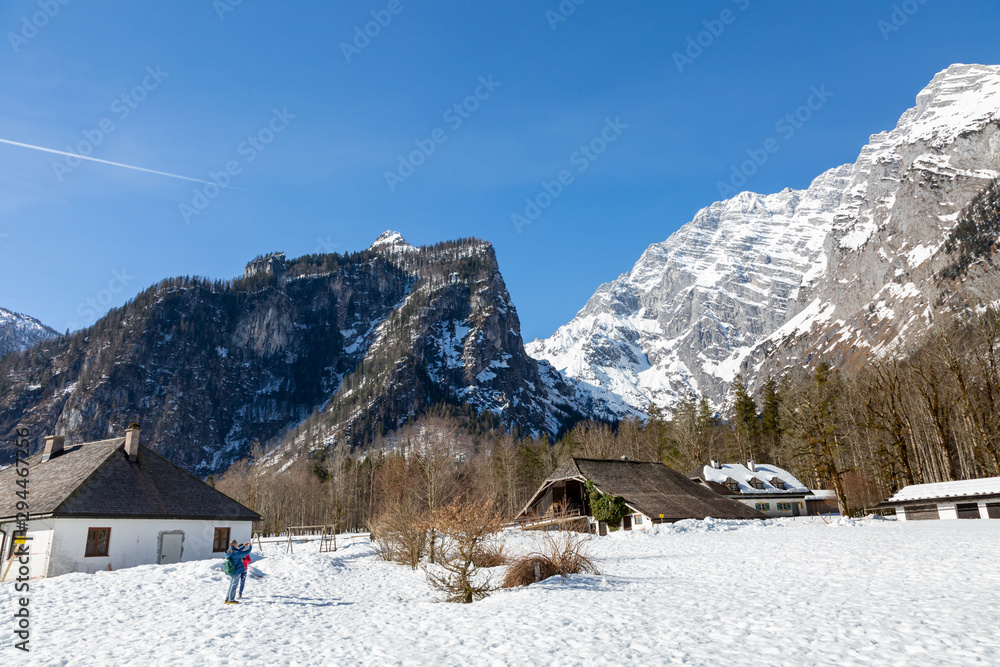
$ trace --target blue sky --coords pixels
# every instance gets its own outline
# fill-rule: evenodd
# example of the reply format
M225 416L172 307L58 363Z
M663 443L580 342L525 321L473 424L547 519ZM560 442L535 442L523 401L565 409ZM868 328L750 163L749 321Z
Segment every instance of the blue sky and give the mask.
M665 239L702 207L720 199L718 183L770 137L780 146L743 186L759 193L805 187L819 172L854 160L870 134L891 128L934 74L954 62L1000 63L1000 6L995 2L763 2L756 0L697 2L524 1L349 0L282 4L257 0L205 0L162 3L8 0L0 11L0 138L204 181L229 180L229 189L0 143L0 306L30 314L60 330L90 324L97 315L164 277L191 274L232 278L257 254L281 249L288 254L365 249L384 229L397 229L414 245L473 235L493 242L527 340L547 335L574 315L598 285L628 270L648 244ZM832 93L789 138L775 124L808 100L813 87ZM525 215L526 200L544 193L543 182L559 195L519 232L511 215Z

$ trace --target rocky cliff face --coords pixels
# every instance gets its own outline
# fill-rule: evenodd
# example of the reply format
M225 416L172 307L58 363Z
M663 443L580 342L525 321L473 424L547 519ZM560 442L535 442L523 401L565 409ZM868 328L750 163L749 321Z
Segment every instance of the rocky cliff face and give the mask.
M25 315L0 308L0 358L12 352L20 352L40 342L58 335L55 331L44 325L36 319Z
M794 366L811 366L819 356L848 369L869 355L882 356L905 352L938 317L977 303L996 301L1000 296L991 266L979 265L960 281L942 278L942 272L955 258L943 247L974 199L1000 175L1000 66L956 65L938 74L918 96L916 106L904 113L894 130L873 135L852 168L850 180L825 243L828 267L823 280L801 291L798 314L774 333L747 360L744 371L753 376L775 374Z
M489 244L471 239L424 248L413 248L389 232L367 251L346 255L314 255L288 261L279 252L252 260L240 280L220 282L176 278L151 288L84 331L52 340L0 361L0 432L10 434L19 424L29 425L36 438L51 432L68 433L70 441L96 440L119 432L131 421L141 422L144 442L188 469L203 474L218 471L245 454L252 442L295 444L296 427L310 422L311 444L342 441L360 445L375 432L395 426L434 403L445 402L494 415L495 420L530 432L555 431L567 417L558 377L543 378L521 344L518 321Z
M720 405L738 371L754 385L791 367L810 364L821 352L836 364L848 364L859 355L888 353L925 328L939 306L959 290L954 281L938 286L935 273L951 261L941 249L971 199L995 178L1000 168L1000 66L955 65L936 75L892 131L873 135L855 163L826 171L804 191L789 190L766 196L747 192L704 209L665 242L650 246L629 273L601 287L575 318L548 339L527 345L532 356L551 362L563 375L581 380L612 415L635 414L653 402L669 409L683 392L693 391Z

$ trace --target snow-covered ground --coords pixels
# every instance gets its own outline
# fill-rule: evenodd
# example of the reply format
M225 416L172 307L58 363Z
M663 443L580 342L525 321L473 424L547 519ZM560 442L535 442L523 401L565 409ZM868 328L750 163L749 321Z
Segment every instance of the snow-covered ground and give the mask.
M722 522L709 520L659 527L655 534L621 533L593 540L590 548L604 575L552 579L527 588L501 592L473 605L439 603L420 572L376 560L368 542L355 539L336 553L318 554L314 544L297 546L295 555L283 556L283 547L268 544L253 565L264 577L248 579L244 605L223 605L225 584L218 560L142 567L93 575L71 574L35 583L31 592L32 650L28 655L12 648L13 587L0 585L0 664L67 665L578 665L666 664L867 665L1000 665L1000 566L1000 521L840 521L830 525L813 521ZM511 547L526 550L537 536L515 534Z

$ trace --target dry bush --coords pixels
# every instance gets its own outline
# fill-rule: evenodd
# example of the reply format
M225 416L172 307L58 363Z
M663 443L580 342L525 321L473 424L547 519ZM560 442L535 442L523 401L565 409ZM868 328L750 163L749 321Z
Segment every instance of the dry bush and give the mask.
M506 552L506 542L501 538L498 537L493 540L482 545L480 549L473 554L473 565L477 568L491 568L506 565L511 561Z
M427 521L422 515L396 508L396 511L385 511L371 524L371 533L378 555L384 560L405 564L415 570L426 551L427 539Z
M563 576L570 574L601 574L594 562L589 556L586 548L589 538L576 533L562 533L558 539L545 533L541 548L522 557L514 559L505 576L502 587L509 588L529 585L556 575ZM536 565L539 570L536 578Z
M451 602L469 603L483 598L496 589L489 580L483 580L477 575L480 567L477 563L485 561L487 552L502 556L503 544L494 538L502 527L502 518L491 502L468 500L452 503L436 512L432 520L433 527L444 539L440 564L443 574L425 570L429 583L437 590L446 594L445 600Z

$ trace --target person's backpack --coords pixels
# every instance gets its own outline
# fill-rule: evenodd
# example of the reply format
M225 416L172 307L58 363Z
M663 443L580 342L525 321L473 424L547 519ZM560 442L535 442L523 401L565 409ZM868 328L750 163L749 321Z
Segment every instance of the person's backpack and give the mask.
M224 565L224 574L232 576L236 571L236 567L234 563L230 557L226 557Z

